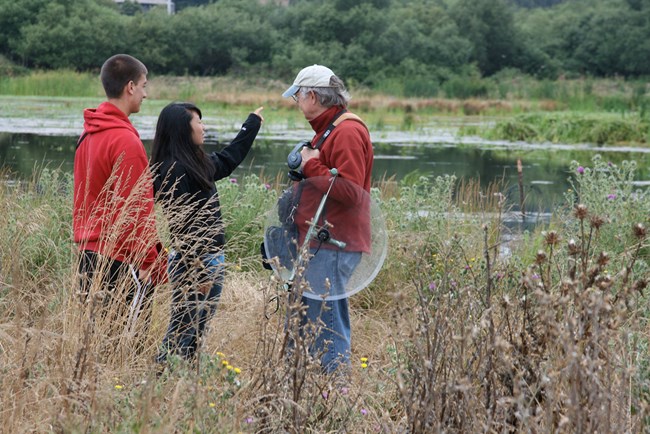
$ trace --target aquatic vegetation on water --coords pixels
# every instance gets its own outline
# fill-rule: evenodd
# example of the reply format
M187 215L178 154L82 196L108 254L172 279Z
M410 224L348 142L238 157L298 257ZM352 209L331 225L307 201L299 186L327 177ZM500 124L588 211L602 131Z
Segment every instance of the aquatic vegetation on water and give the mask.
M650 132L650 122L642 117L614 115L580 115L573 113L557 113L544 113L526 114L518 115L513 118L496 122L494 126L478 128L473 131L488 139L502 139L516 141L564 143L577 143L610 144L647 143Z

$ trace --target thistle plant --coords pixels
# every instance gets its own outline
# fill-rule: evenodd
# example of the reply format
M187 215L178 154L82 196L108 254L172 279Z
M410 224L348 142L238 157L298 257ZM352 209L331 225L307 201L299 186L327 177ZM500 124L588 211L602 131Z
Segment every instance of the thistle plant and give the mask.
M650 218L650 193L647 189L635 188L634 182L636 175L637 165L635 161L625 161L618 165L606 161L597 153L592 159L592 167L584 166L575 161L571 162L569 182L573 188L564 195L569 208L584 206L588 209L591 226L609 251L615 252L619 251L620 241L624 236L624 231L628 230L630 225L640 222L647 224ZM574 224L573 228L567 228L571 233L577 229ZM575 220L568 222L575 224Z
M420 271L411 276L417 298L396 296L391 339L396 352L397 371L388 377L394 384L406 418L403 427L410 432L534 431L573 432L640 432L647 416L647 368L638 355L647 351L647 336L643 332L643 325L647 320L646 289L650 275L643 253L649 246L646 224L627 221L621 229L618 248L612 251L600 235L610 223L582 204L563 218L563 228L550 228L537 234L540 247L529 264L510 258L494 259L488 238L484 237L482 264L478 273L458 266L454 259L465 256L464 232L445 242L445 234L431 233L414 254ZM427 262L432 249L435 253L436 266Z

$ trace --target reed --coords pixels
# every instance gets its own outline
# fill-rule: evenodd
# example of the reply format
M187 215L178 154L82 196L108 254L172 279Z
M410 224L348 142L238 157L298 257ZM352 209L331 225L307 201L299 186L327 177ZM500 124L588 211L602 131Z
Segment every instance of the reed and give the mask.
M357 85L351 87L352 95L351 108L364 114L399 111L399 119L405 114L508 115L533 111L547 111L568 110L585 113L614 112L625 114L641 114L644 118L648 104L645 83L618 79L561 78L555 81L541 80L510 71L503 71L491 78L453 76L442 85L421 79L380 82L373 89ZM288 84L272 78L223 76L207 77L181 76L161 76L149 73L149 98L166 101L177 100L189 100L201 105L240 107L244 110L259 105L292 111L293 101L279 97ZM4 74L0 80L0 95L103 98L103 92L96 73L78 72L67 70L37 71L20 74Z
M103 91L96 75L88 73L80 73L72 71L62 70L56 71L34 71L29 74L16 76L3 76L0 80L0 94L4 95L27 96L83 97L102 97Z
M100 290L81 302L77 295L76 257L70 244L70 180L55 172L44 171L30 181L2 185L0 224L0 361L2 376L0 420L7 431L113 432L117 431L286 432L646 432L650 423L650 385L647 282L650 278L650 240L647 233L650 194L630 187L634 165L614 169L600 160L571 168L575 194L550 223L509 243L510 255L499 253L503 241L500 214L511 205L497 194L509 186L496 184L485 188L470 180L416 178L399 184L390 179L377 181L372 194L380 200L390 237L389 253L383 269L370 287L352 297L353 361L347 382L321 374L304 349L310 338L297 342L294 327L285 323L297 309L260 265L258 252L264 208L273 201L281 186L263 176L248 176L219 186L227 233L238 234L229 240L227 276L223 294L200 353L198 367L173 358L162 374L151 360L165 330L171 294L165 284L154 293L150 328L140 335L144 344L138 352L114 330L120 319L104 320L99 314ZM272 315L274 294L285 300L279 312ZM294 337L296 351L287 352L286 341ZM611 190L626 196L613 205Z

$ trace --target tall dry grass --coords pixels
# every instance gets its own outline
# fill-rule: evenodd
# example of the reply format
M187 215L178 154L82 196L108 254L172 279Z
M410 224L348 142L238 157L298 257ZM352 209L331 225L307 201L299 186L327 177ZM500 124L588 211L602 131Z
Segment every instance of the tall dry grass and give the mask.
M650 243L647 235L650 201L647 193L620 189L631 212L620 212L588 185L608 179L598 169L574 180L578 202L570 203L550 223L510 244L510 255L499 254L501 214L509 205L499 198L500 185L484 190L469 181L462 186L452 177L398 184L389 180L373 189L373 195L380 199L390 237L389 253L383 269L372 285L352 298L353 360L348 381L322 375L300 341L290 353L285 347L294 327L285 327L286 314L300 310L289 303L275 280L259 267L257 245L261 238L265 206L273 204L278 193L257 177L219 184L227 232L235 231L229 242L227 275L223 294L201 350L198 367L175 358L162 374L152 361L168 321L170 286L160 286L154 294L150 328L138 340L144 344L135 352L133 341L117 339L107 323L92 321L96 296L81 304L75 292L77 280L71 234L69 181L47 172L33 181L0 189L3 211L0 215L0 312L1 422L7 432L567 432L646 432L649 423L650 379L647 288ZM276 314L271 299L277 294L283 302Z

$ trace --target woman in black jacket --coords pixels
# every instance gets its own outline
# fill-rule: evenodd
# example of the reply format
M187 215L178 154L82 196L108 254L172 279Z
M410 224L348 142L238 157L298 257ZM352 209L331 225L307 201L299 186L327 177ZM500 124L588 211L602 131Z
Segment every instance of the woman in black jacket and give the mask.
M229 176L244 159L250 149L263 121L260 107L249 115L235 139L223 151L207 154L203 147L205 130L200 109L191 103L171 103L160 112L152 147L152 167L156 202L160 203L168 222L171 241L168 269L173 288L171 319L156 361L164 362L170 352L189 360L194 359L207 322L214 313L222 290L224 271L224 252L225 236L215 181Z

